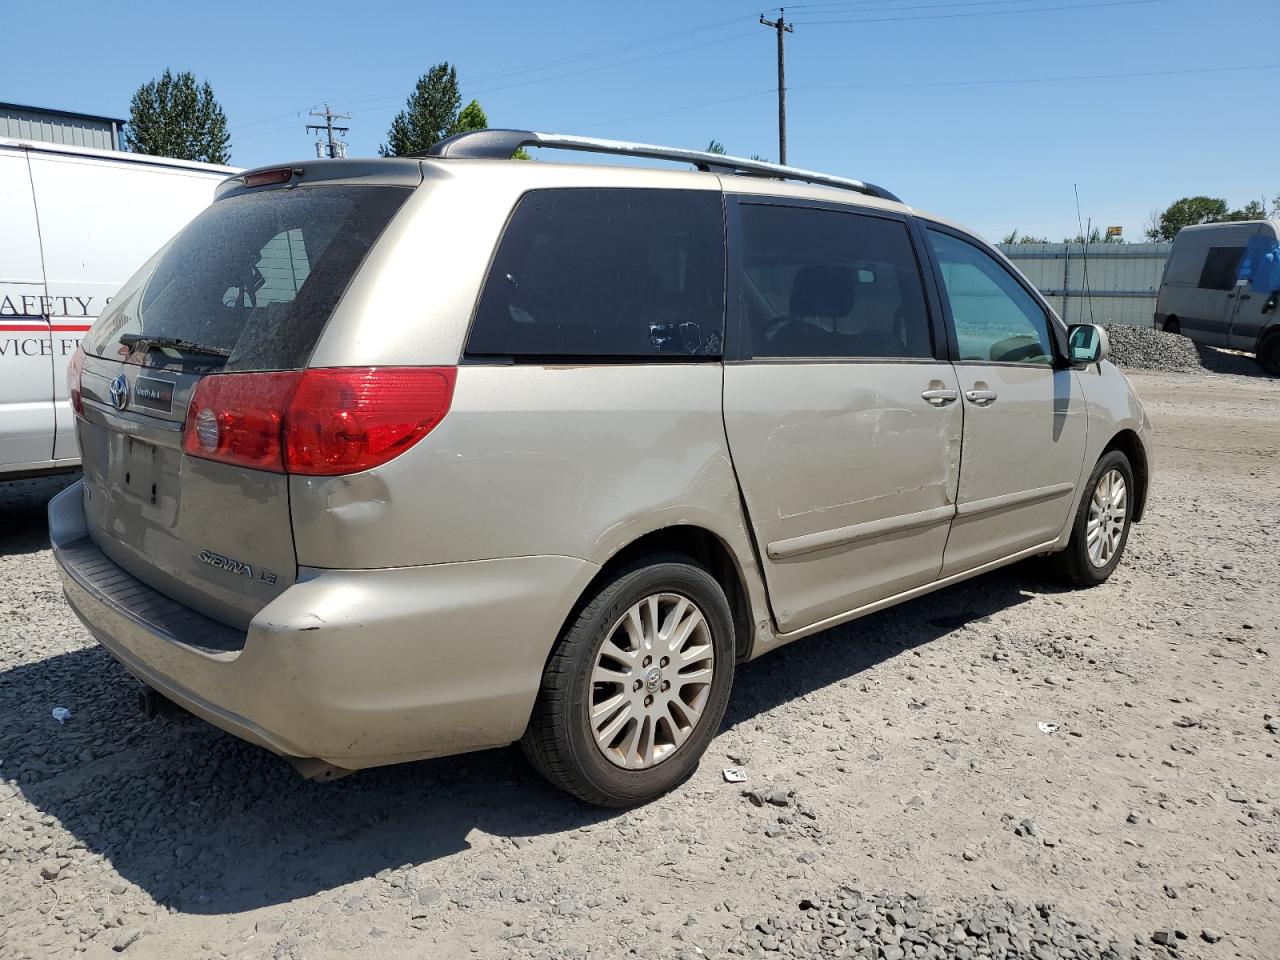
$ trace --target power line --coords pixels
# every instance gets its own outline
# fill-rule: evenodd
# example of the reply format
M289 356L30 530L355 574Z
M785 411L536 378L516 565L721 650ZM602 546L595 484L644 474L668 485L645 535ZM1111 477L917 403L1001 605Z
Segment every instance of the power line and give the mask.
M701 102L644 114L622 117L594 123L581 125L576 125L573 129L587 130L599 127L669 115L670 114L738 101L775 93L775 88L771 87L766 89Z
M742 22L741 16L728 19L606 48L585 53L482 75L472 78L472 82L481 83L529 72L537 72L541 70L597 58L604 56L716 29Z
M786 33L794 32L794 26L785 22L783 8L778 8L778 16L776 21L771 21L760 15L759 23L775 30L777 41L777 75L779 163L785 165L787 161L786 142L786 126L785 45L784 38Z
M1260 70L1280 70L1280 64L1260 64L1243 66L1190 68L1105 74L1071 75L1031 78L917 81L874 83L807 85L791 88L808 91L864 89L895 89L993 85L997 86L1062 82L1135 79L1187 75L1253 71ZM583 130L658 117L775 93L774 88L770 88L646 113L575 125L570 128Z
M981 6L993 6L1047 2L1047 0L946 0L942 2L880 6L870 5L878 3L883 4L885 0L863 0L856 6L837 0L824 3L798 3L790 5L790 9L806 11L799 15L845 12L857 13L896 12L908 10Z
M471 78L470 83L482 84L520 74L534 72L598 58L695 34L716 30L743 21L740 16L686 29L574 55L481 75ZM372 93L346 99L348 105L373 104L391 99L398 103L404 96L403 90ZM258 119L232 126L233 131L244 129L293 117L299 114L296 112ZM625 64L697 48L700 44L656 53L648 57L621 61ZM492 88L498 90L557 78L539 78L519 83ZM572 76L578 74L570 73L562 76ZM745 37L752 34L738 34ZM711 43L723 42L717 39ZM489 92L484 89L476 92Z
M750 31L631 58L610 63L593 66L543 77L539 77L493 86L467 89L468 96L479 96L512 88L554 81L629 65L732 41L755 35L754 31ZM402 92L394 94L381 94L347 99L348 106L361 103L365 106L350 110L354 114L362 114L390 108L402 103L404 96ZM283 127L273 127L242 135L237 139L244 140L274 133Z
M957 13L925 14L887 17L817 20L799 20L800 25L822 25L876 23L952 19L989 16L1018 15L1060 11L1081 11L1114 7L1168 2L1165 0L1109 0L1107 2L1050 6L1030 9L970 11Z
M992 79L958 79L927 81L905 81L901 82L810 85L794 88L808 90L886 89L970 86L1035 84L1044 83L1145 78L1186 75L1280 69L1280 64L1260 64L1243 66L1184 68L1168 70L1089 74L1065 75L1031 78Z

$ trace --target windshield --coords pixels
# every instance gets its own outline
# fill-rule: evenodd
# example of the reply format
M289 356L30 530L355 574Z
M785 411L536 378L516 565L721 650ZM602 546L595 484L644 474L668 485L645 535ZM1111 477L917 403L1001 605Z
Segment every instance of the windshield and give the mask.
M214 202L149 261L120 291L83 342L86 352L99 356L126 356L139 342L160 341L139 360L153 365L183 356L228 370L289 369L304 365L325 324L363 259L412 190L402 187L317 184L241 195Z

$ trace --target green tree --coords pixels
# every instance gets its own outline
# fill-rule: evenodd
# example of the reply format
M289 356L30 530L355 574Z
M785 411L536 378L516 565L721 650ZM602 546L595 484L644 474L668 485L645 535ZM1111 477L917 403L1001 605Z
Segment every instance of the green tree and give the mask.
M199 85L191 71L175 75L167 67L161 77L140 86L131 99L130 118L125 129L125 141L129 150L145 154L226 165L230 159L230 142L226 116L207 80Z
M1087 241L1089 245L1094 245L1106 242L1100 228L1095 227L1090 230ZM1086 240L1082 233L1078 233L1074 238L1064 238L1063 243L1072 244L1084 244Z
M1042 244L1050 242L1046 237L1038 237L1020 234L1018 230L1014 229L1002 238L1001 243L1009 245L1020 244Z
M489 125L487 115L477 100L473 100L460 111L454 123L452 132L456 133L486 129Z
M456 69L446 61L435 65L419 78L406 102L406 106L392 121L388 134L388 142L378 149L382 156L402 156L424 150L456 132L460 116L461 101Z
M726 149L722 143L712 138L706 148L705 152L718 155L726 155Z
M1234 211L1224 219L1231 221L1258 220L1266 219L1267 213L1265 206L1261 200L1250 200L1242 209Z
M1163 212L1154 213L1146 235L1153 240L1172 240L1183 227L1207 223L1234 222L1267 218L1267 210L1263 200L1251 200L1241 208L1232 211L1225 199L1197 196L1178 199ZM1280 217L1280 194L1273 201L1272 213Z
M379 146L379 154L385 157L405 155L426 150L435 143L458 133L486 129L489 125L488 116L475 98L462 108L456 69L446 61L435 65L418 79L404 109L393 120L388 132L388 143ZM528 160L533 159L521 147L512 156L517 159Z
M1157 241L1171 241L1183 227L1200 224L1222 222L1230 213L1226 199L1196 196L1182 198L1173 202L1166 210L1153 214L1152 221L1146 232L1147 238Z

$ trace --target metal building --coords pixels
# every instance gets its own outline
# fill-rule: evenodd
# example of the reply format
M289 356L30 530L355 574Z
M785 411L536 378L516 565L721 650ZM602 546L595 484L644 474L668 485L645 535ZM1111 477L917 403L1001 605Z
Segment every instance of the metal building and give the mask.
M122 150L121 133L125 120L118 118L100 116L0 102L0 137L26 141L38 141L108 150Z
M1094 243L1085 248L1083 244L998 244L999 248L1041 292L1067 323L1093 322L1146 326L1152 325L1157 296L1172 243Z

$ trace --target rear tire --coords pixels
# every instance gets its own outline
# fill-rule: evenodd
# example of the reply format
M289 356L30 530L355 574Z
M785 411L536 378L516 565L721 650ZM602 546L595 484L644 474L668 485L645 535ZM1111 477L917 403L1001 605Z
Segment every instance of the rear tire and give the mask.
M570 621L548 661L531 720L520 745L535 768L554 785L593 805L624 808L654 799L689 777L720 726L732 686L735 652L733 619L724 590L709 572L685 556L665 554L646 556L617 571Z
M1180 324L1176 317L1166 320L1163 326L1163 332L1177 335L1181 335Z
M1136 493L1132 468L1127 457L1121 451L1113 450L1101 457L1089 478L1074 519L1071 538L1065 550L1053 555L1051 559L1054 571L1061 579L1080 587L1093 587L1108 579L1118 564L1125 547L1131 526Z
M1259 346L1256 356L1257 362L1265 372L1273 376L1280 376L1280 333L1272 333Z

